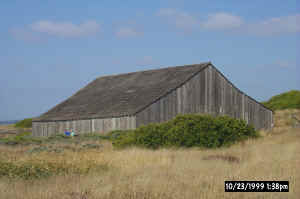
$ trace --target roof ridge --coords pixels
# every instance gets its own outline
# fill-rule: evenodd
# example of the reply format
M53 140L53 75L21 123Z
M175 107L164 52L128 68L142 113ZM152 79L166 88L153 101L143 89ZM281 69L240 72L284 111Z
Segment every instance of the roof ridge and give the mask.
M126 75L137 73L148 72L156 71L160 70L164 70L177 68L186 67L190 67L200 65L212 64L211 63L210 61L206 62L202 62L197 64L187 64L183 65L169 66L166 67L153 69L143 70L131 72L122 73L106 75L100 76L95 79L94 80L102 78L113 77L121 76Z

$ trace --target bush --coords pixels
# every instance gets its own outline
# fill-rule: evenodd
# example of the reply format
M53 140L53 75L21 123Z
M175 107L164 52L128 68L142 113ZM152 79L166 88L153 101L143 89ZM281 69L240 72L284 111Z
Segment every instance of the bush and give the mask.
M111 133L108 134L110 137L114 146L120 147L133 145L135 142L135 135L132 135L136 132L133 130L129 130L121 131L119 129L117 134ZM116 136L111 136L114 135ZM113 132L115 132L114 130ZM120 133L121 132L123 133Z
M108 138L113 140L119 137L126 132L123 130L114 130L105 135L108 137Z
M292 109L300 109L300 91L294 90L287 92L274 96L269 100L267 102L263 102L264 105L269 108L273 110Z
M15 127L20 128L31 128L32 126L32 118L28 118L23 120L22 120L16 123L15 126Z
M161 147L195 147L213 148L225 146L229 146L234 143L240 141L250 138L255 138L260 136L251 125L247 125L245 121L235 119L225 116L214 117L209 115L180 115L168 122L157 124L150 124L146 126L142 126L134 130L127 131L122 133L113 140L113 145L118 148L133 146L137 146L154 149Z
M17 162L13 162L2 160L0 158L0 178L5 177L10 179L17 178L26 180L43 178L58 175L82 174L86 174L90 172L101 172L106 171L110 168L105 164L97 164L92 161L87 161L84 166L80 165L74 165L70 163L59 163L43 161L32 161L22 162L24 161Z

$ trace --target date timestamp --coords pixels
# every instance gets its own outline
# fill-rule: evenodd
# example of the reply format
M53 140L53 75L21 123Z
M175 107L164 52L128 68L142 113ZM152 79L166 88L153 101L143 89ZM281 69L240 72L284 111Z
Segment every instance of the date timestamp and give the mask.
M289 192L289 181L225 181L225 192Z

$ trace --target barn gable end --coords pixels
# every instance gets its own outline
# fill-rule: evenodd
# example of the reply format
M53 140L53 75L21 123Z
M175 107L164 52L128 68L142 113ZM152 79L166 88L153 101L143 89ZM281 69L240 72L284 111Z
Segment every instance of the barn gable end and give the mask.
M173 118L178 114L199 113L204 113L214 115L227 115L236 118L245 120L248 123L253 125L257 129L270 129L272 126L272 111L263 106L262 104L245 94L237 88L221 73L211 64L202 71L196 74L190 79L182 85L168 93L147 107L136 114L137 127L143 125L150 123L164 122Z

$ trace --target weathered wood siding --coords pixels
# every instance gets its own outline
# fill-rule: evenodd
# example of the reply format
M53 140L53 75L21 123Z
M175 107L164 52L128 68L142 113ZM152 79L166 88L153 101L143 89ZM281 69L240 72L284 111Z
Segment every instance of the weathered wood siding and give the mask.
M253 125L257 129L263 129L261 128L269 129L272 125L272 112L248 96L243 93L232 84L218 71L214 67L210 66L197 74L188 81L179 87L158 100L140 112L136 114L136 127L150 123L163 122L174 118L177 114L198 113L206 113L214 115L228 115L235 118L240 118Z
M135 129L136 127L136 121L134 116L132 117L107 118L101 119L80 120L66 121L41 122L33 122L32 130L34 136L48 136L57 134L61 134L65 132L65 130L69 130L73 129L77 134L81 134L94 132L101 133L106 133L112 130L129 129Z
M135 116L114 118L66 121L40 122L33 122L33 135L38 136L49 136L55 134L62 133L66 130L72 129L78 134L94 132L105 133L112 130L123 129L133 129L144 124L154 123L167 121L173 118L178 114L197 113L206 113L214 115L228 115L232 117L244 119L247 123L251 124L257 129L267 129L271 128L273 123L272 112L256 101L239 90L218 71L214 66L211 65L196 74L190 79L181 85L142 110L138 112Z

